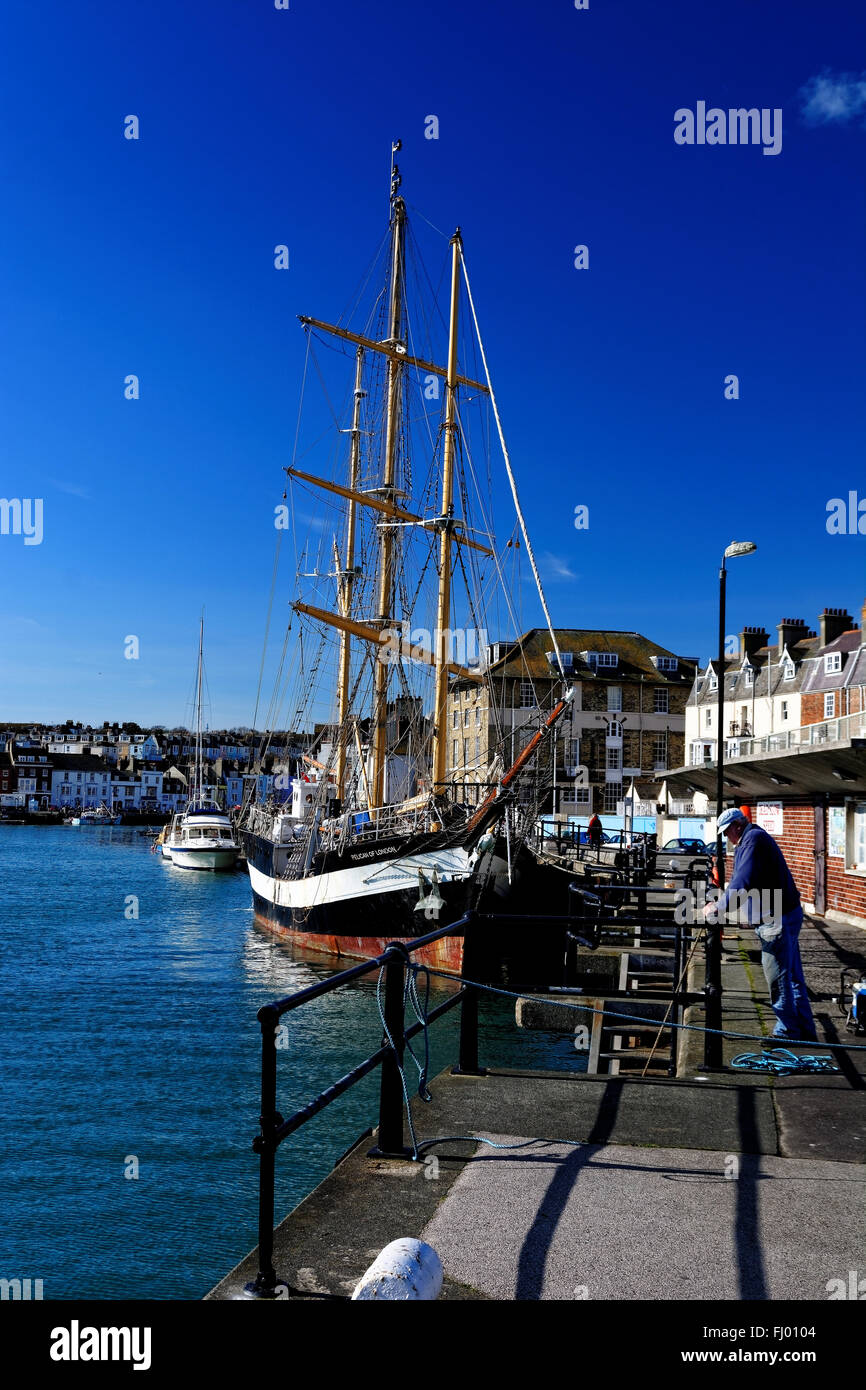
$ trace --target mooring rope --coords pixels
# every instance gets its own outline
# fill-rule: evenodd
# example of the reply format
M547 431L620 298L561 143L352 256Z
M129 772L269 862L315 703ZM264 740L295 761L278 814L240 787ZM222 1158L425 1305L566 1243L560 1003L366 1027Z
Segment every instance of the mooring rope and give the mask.
M606 1018L622 1019L631 1023L657 1027L659 1019L651 1019L610 1010L593 1008L589 1005L545 998L546 1005L601 1015ZM723 1029L713 1029L705 1026L681 1023L670 1023L666 1026L682 1030L721 1036L730 1040L756 1041L763 1043L769 1040L766 1036L750 1035ZM534 999L539 996L523 992L516 992L461 977L463 983L479 990L514 999ZM824 1042L819 1046L849 1052L866 1052L866 1045ZM453 982L454 977L432 967L424 967L432 975ZM413 963L408 967L413 970L419 968Z

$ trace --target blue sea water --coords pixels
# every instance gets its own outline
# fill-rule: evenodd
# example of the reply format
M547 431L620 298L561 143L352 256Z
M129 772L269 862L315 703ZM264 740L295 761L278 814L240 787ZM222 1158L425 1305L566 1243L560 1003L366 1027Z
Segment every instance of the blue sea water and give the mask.
M260 1055L259 1006L341 969L347 963L296 951L253 921L247 875L198 873L165 865L135 828L0 827L0 1111L2 1115L0 1277L42 1279L44 1299L198 1299L256 1244L257 1161L251 1149L259 1109ZM288 1047L278 1052L278 1108L287 1116L379 1046L381 1031L372 976L289 1015ZM286 1141L277 1155L276 1216L279 1220L316 1185L363 1130L376 1123L377 1072ZM492 1000L482 1010L482 1062L573 1070L579 1063L569 1037L516 1031L511 1001ZM433 1076L456 1056L456 1011L431 1028ZM434 1002L444 997L445 985L434 989Z

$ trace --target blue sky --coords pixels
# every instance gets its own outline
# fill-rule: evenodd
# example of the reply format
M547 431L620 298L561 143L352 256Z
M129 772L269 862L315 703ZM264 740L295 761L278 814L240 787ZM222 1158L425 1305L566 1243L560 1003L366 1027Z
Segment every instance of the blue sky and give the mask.
M84 3L20 8L5 18L2 83L4 217L0 229L4 331L0 362L0 496L44 499L43 543L0 534L0 719L115 718L170 724L185 718L200 608L205 607L212 722L251 722L274 553L273 513L291 454L305 344L296 313L340 314L385 230L390 140L399 137L405 199L446 232L460 223L503 419L556 623L640 631L674 651L707 658L715 642L718 556L731 538L756 540L758 553L731 566L728 631L847 604L858 618L866 592L866 535L827 535L828 500L865 492L864 197L866 9L850 0L731 0L724 6L608 0L463 5L449 0L432 7L295 0L282 12L269 0L203 0L114 7ZM698 103L783 110L782 152L765 156L760 146L681 146L674 141L674 112ZM292 588L284 570L273 623L279 632ZM275 271L273 247L289 245L291 269ZM140 377L140 400L123 399L127 374ZM589 270L574 269L574 245L589 246ZM122 137L127 114L139 115L140 139ZM589 530L574 530L575 505L589 506ZM124 659L124 638L139 637L139 660ZM439 140L424 139L427 115L439 116ZM740 399L725 400L724 380L738 375ZM541 616L526 594L527 625Z

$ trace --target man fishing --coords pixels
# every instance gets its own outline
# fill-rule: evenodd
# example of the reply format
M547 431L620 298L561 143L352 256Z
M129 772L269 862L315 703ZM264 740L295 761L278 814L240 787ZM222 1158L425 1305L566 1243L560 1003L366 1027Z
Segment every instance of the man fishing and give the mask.
M761 945L763 970L777 1022L772 1036L775 1041L817 1041L814 1019L809 1002L799 949L799 935L803 919L799 893L781 850L773 837L749 821L740 808L730 808L721 813L717 828L735 848L733 871L730 882L718 902L708 903L704 915L709 917L716 912L720 922L732 897L748 894L749 921L754 926ZM763 908L754 910L759 900Z

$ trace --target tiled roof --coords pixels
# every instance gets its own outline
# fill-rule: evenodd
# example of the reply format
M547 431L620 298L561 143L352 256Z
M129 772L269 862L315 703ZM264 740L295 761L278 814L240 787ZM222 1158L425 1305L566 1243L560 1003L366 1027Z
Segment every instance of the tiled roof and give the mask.
M653 681L681 685L691 682L695 668L685 659L636 632L556 628L555 633L561 653L571 653L574 661L573 675L582 680L600 679L620 683L623 678L639 679L641 675L652 677ZM538 679L556 678L557 672L545 655L553 648L547 628L536 628L528 631L514 643L506 657L490 666L490 672L497 675ZM619 659L616 667L597 667L587 664L579 654L584 651L616 653ZM652 662L653 655L676 658L680 664L677 672L660 672Z

